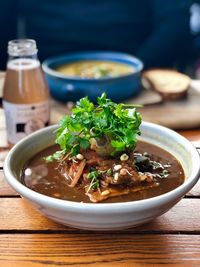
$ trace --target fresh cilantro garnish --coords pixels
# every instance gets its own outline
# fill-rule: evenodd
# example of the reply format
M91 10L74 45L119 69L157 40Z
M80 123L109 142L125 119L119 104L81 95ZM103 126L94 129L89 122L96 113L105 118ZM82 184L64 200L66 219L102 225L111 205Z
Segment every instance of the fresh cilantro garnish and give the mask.
M97 177L101 174L100 173L98 170L94 170L94 171L89 172L87 176L88 179L91 180L94 178L99 178Z
M107 98L105 92L99 97L97 99L97 106L90 102L87 96L78 101L70 116L66 115L60 122L56 134L56 142L60 147L61 151L57 152L46 159L59 160L65 155L69 153L74 156L80 153L80 149L87 150L90 146L90 142L92 138L96 138L107 137L110 142L113 149L112 154L114 154L119 151L123 151L127 149L134 149L137 141L137 137L140 133L139 127L142 119L140 113L136 111L136 106L134 105L118 104Z

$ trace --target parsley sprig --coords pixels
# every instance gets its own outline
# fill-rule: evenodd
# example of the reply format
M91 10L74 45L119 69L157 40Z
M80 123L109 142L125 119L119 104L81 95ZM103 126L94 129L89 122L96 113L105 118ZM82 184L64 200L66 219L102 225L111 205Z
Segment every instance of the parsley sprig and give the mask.
M73 156L77 155L81 148L85 150L89 148L91 139L94 138L108 137L111 143L113 149L112 154L114 154L119 151L123 151L127 149L134 149L137 141L137 137L140 133L139 127L142 119L140 113L136 111L136 105L118 104L107 98L105 92L101 96L97 98L97 106L90 102L87 96L78 101L70 116L66 115L60 122L56 134L56 143L60 146L60 150L47 158L48 161L57 160L68 153L69 153Z

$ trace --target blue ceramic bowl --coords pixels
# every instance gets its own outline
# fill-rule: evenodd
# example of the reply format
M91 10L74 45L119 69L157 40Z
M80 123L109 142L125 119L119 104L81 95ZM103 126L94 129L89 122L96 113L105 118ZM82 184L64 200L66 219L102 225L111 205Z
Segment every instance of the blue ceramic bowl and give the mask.
M140 74L143 67L143 63L138 59L130 55L124 53L110 52L101 52L82 52L65 55L48 59L44 62L42 66L45 73L52 96L56 99L63 102L70 101L75 101L87 95L91 101L95 101L97 97L101 95L103 92L107 92L107 97L111 98L115 101L120 101L128 98L137 94L140 90ZM96 79L86 78L82 78L77 76L71 77L63 74L55 70L58 66L80 60L106 60L116 62L124 63L134 67L135 68L135 72L122 76Z

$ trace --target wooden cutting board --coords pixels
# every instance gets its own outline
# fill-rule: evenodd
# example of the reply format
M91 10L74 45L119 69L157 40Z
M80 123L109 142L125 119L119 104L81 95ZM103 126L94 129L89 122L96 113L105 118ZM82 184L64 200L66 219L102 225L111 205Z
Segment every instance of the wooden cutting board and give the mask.
M162 98L159 103L159 100L154 97L155 101L153 103L153 92L147 90L142 92L141 96L138 97L127 102L135 103L139 103L144 104L144 107L140 110L143 116L143 120L151 122L160 124L173 129L187 129L196 128L200 127L200 81L193 80L190 87L187 98L174 101L162 102ZM150 104L150 97L151 95L152 104Z
M200 81L192 81L191 86L189 90L188 98L176 101L163 102L160 96L154 92L147 90L143 90L140 95L125 102L130 103L142 104L145 106L140 109L143 117L143 120L160 124L168 127L174 129L187 129L196 128L200 127ZM71 108L73 104L70 102L63 104L51 99L51 124L55 124L62 118L64 114L69 114ZM1 72L0 74L0 97L2 97L2 88L4 76ZM4 120L0 121L0 128L3 126ZM1 113L3 112L1 109Z
M157 94L151 91L147 90L143 90L140 95L125 102L130 103L136 103L145 105L140 109L144 121L147 121L155 123L174 129L189 129L196 128L200 127L200 81L193 81L189 90L188 97L185 99L174 101L166 102L162 102L161 97ZM51 123L57 123L60 118L66 113L68 114L72 103L62 104L59 103L52 99Z

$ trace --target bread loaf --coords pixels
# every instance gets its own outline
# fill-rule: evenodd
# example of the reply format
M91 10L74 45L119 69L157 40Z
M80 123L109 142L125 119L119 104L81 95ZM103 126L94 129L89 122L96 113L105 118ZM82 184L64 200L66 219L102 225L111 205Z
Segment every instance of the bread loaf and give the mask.
M145 88L152 89L159 93L162 97L163 99L168 100L173 100L181 98L186 96L190 83L190 78L186 75L174 70L166 69L154 69L146 71L145 71L142 76L142 82Z

